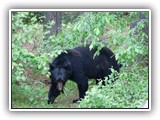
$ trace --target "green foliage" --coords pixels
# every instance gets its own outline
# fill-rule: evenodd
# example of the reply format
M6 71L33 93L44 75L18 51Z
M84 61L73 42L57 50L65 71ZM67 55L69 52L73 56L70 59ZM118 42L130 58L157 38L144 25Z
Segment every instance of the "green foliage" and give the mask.
M27 15L30 13L28 12L17 12L16 14L12 14L12 22L13 20L12 27L12 85L13 83L12 90L13 88L12 94L18 94L15 92L19 91L19 93L27 97L27 98L31 103L35 98L35 94L39 95L46 95L46 90L42 92L32 88L30 85L27 85L31 82L28 77L29 77L28 72L27 74L28 69L31 69L32 73L37 73L37 72L42 75L47 75L48 77L48 67L46 64L48 59L48 55L46 53L42 54L39 54L33 51L38 44L41 40L42 35L40 29L43 27L39 23L33 24L32 20L34 21L36 20L31 19L31 25L27 25L23 22L23 18L27 18ZM18 88L16 84L20 85ZM40 87L39 90L41 89Z
M111 84L106 84L106 86L102 86L101 82L100 81L99 85L95 86L88 91L86 97L82 100L78 106L81 108L138 108L142 103L148 99L148 77L143 75L148 73L148 69L147 67L143 68L144 67L140 67L134 63L135 69L131 68L133 69L126 68L122 69L123 71L124 72L120 74L118 78L120 78L114 84L110 82L109 83ZM113 79L113 72L111 75L111 79ZM139 68L137 71L136 68ZM107 77L106 80L107 81L108 81Z
M41 32L37 30L40 29L41 26L40 26L37 24L30 26L23 26L22 23L16 24L18 25L14 27L14 25L13 24L13 28L16 28L21 27L20 30L16 31L16 33L14 34L12 34L12 70L21 70L25 68L26 67L32 68L36 66L38 67L36 69L42 70L42 74L46 74L45 73L43 70L43 69L47 70L46 65L46 63L48 59L46 53L40 55L42 56L37 56L32 52L31 52L37 44L35 43L37 42L33 40L40 39L41 33ZM27 48L26 44L33 45L31 48ZM16 72L18 73L14 76L18 76L21 74L18 74L23 72ZM13 16L13 18L17 17L18 16Z
M138 17L138 12L134 13L130 12L129 15L130 17L126 16L122 17L117 16L115 13L111 13L109 17L109 18L113 20L110 22L110 29L105 36L109 37L109 40L107 41L108 45L114 49L116 54L116 58L123 66L119 75L118 79L114 84L110 84L105 86L99 85L94 87L89 91L87 93L86 97L80 102L79 107L82 108L138 108L142 103L148 99L148 65L147 67L148 61L148 35L142 31L144 27L148 23L147 19L138 22L136 27L130 30L127 26L128 22L131 22L133 17L132 15L134 15L134 17ZM110 81L114 80L113 75L116 72L112 72L112 76L109 80ZM135 33L137 32L138 34Z
M75 94L77 89L73 83L68 81L64 91L64 94L57 99L64 102L60 104L68 103L64 105L70 107L93 108L136 108L143 102L148 99L148 35L143 32L143 28L148 23L148 19L144 19L137 23L136 27L132 29L129 28L129 23L140 16L140 12L128 12L127 15L122 12L82 12L74 17L72 17L70 22L63 16L61 31L56 35L51 36L46 40L45 36L49 31L44 31L44 27L48 29L52 27L55 21L51 21L48 25L43 26L39 20L43 20L44 18L41 13L27 12L14 12L12 15L12 89L13 105L19 107L39 107L43 108L58 107L65 107L57 103L53 106L46 105L48 88L43 81L49 77L47 62L58 56L61 52L65 52L65 50L81 45L85 46L90 43L90 50L97 46L98 50L95 52L94 57L98 56L102 47L107 46L113 50L119 63L123 65L120 74L118 74L118 80L113 84L111 83L116 73L114 70L109 80L107 77L106 81L110 83L103 87L101 83L97 86L90 83L93 87L87 92L87 96L77 105L73 106L69 101L74 95L71 98L70 94ZM61 15L67 15L76 14L76 12L65 12ZM146 17L148 17L148 12L143 12Z

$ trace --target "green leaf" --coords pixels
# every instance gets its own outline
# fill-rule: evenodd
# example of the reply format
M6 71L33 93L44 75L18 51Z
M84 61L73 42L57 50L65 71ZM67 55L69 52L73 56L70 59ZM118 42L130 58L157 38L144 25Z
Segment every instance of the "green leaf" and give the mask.
M90 50L94 49L93 48L93 44L92 44L89 46Z
M84 47L86 47L87 42L85 40L84 43Z
M30 39L28 41L30 44L34 42L32 41L34 40Z
M24 88L25 90L29 90L30 88L30 86L29 85L25 85Z
M23 44L24 43L26 42L26 38L24 36L22 39Z
M19 66L23 66L23 64L21 63L18 64Z
M32 97L30 97L29 100L31 102L33 102L34 98Z
M19 76L17 76L16 79L18 81L20 81L21 77Z
M22 76L21 78L24 82L26 79L26 77Z
M106 24L110 24L110 21L107 17L106 20Z
M97 36L98 34L99 36L100 30L98 28L95 28L94 30Z
M38 69L41 69L41 64L39 64L38 67Z

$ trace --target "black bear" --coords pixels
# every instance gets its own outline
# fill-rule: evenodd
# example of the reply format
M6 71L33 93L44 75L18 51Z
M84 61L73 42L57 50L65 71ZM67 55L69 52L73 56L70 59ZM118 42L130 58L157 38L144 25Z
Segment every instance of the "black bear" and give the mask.
M105 47L104 47L100 50L100 54L94 58L93 57L96 51L97 51L97 47L96 47L90 51L89 46L85 46L87 47L77 47L73 49L67 50L67 52L64 52L59 55L52 63L49 63L50 70L49 70L51 74L50 79L51 77L51 86L48 95L48 104L53 103L55 99L63 90L63 88L65 84L68 79L72 80L77 83L79 92L79 97L77 100L73 100L73 102L76 102L81 99L84 98L86 92L88 88L88 79L92 79L90 78L97 79L102 79L106 76L110 75L112 73L111 72L110 68L113 67L118 73L120 67L117 62L114 54L109 48ZM97 80L96 83L98 82Z

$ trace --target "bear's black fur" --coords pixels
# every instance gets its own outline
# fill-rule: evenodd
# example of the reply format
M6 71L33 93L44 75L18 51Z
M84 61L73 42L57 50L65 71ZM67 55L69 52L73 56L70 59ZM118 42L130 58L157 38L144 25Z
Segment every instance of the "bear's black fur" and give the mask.
M97 79L104 79L104 77L109 75L112 73L111 72L110 68L113 67L118 73L119 71L119 66L115 58L115 56L114 54L109 48L105 47L101 49L100 54L101 55L97 56L93 59L94 53L95 53L97 49L96 47L90 51L88 46L84 47L77 47L73 49L67 50L67 53L62 53L51 63L49 63L50 70L49 70L51 74L51 85L48 96L48 103L53 103L55 99L60 93L62 91L65 84L68 79L72 80L77 83L79 92L79 99L72 101L75 102L79 100L85 96L85 92L87 91L88 87L88 79L92 79L90 78Z

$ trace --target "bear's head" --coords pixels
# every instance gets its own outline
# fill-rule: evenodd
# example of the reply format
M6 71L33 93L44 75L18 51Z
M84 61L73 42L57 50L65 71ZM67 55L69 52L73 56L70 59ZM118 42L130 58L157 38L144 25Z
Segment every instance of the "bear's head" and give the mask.
M54 85L56 84L57 88L56 86L57 90L62 91L65 83L70 76L72 72L71 64L69 60L65 59L60 59L62 60L56 60L52 62L54 63L49 63L50 70L49 71L51 75L50 76L51 80L51 84L55 84Z

